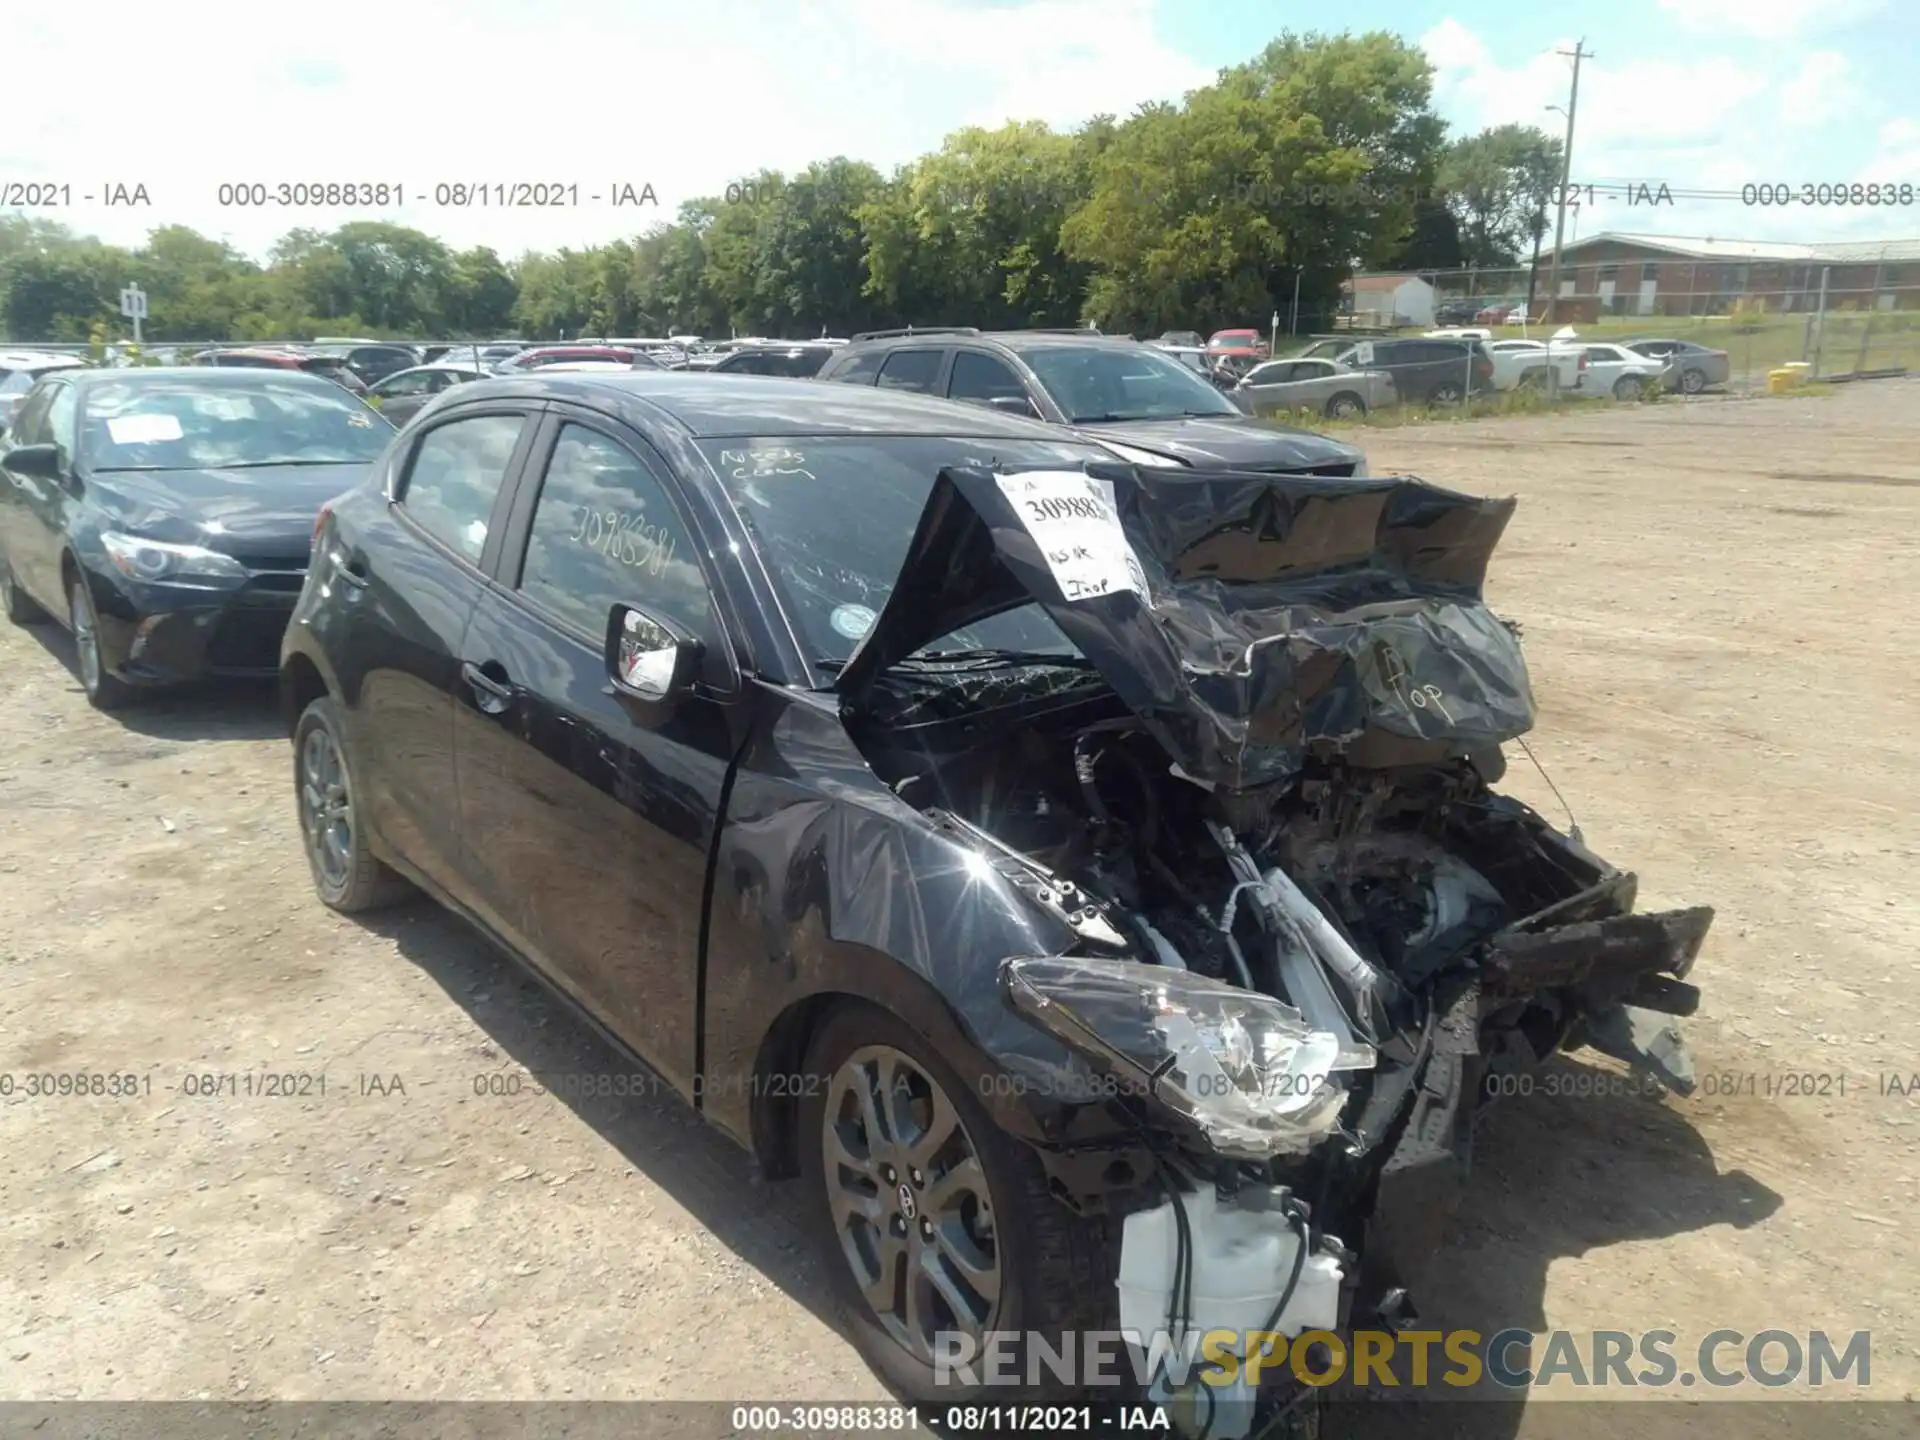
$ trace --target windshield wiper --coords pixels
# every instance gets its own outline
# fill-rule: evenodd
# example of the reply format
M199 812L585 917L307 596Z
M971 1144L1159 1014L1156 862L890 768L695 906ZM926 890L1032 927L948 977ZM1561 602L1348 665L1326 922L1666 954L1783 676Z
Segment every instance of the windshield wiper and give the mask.
M923 650L909 657L900 664L931 664L942 667L952 666L965 668L1037 666L1083 669L1095 668L1091 661L1077 654L990 648Z

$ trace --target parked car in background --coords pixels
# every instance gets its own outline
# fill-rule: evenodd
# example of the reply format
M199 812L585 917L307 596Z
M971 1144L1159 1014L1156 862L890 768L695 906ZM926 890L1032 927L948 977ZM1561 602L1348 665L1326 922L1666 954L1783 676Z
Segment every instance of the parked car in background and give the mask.
M1517 306L1524 306L1524 299L1520 297L1505 297L1489 302L1485 302L1475 313L1471 322L1477 326L1493 326L1506 323L1506 318Z
M445 361L414 367L389 375L369 388L367 399L395 426L401 426L436 397L454 386L481 378L489 372L483 368L451 361Z
M1346 475L1365 472L1361 451L1334 439L1255 420L1215 387L1163 351L1149 344L1079 331L982 332L965 326L942 330L888 331L859 335L824 366L819 379L938 396L1071 428L1136 463Z
M570 361L614 361L632 368L661 368L656 361L642 351L627 347L598 345L552 345L531 347L506 358L495 365L494 374L507 374L538 369L548 365Z
M1486 342L1485 347L1494 364L1493 383L1494 390L1507 391L1523 388L1538 388L1570 395L1579 388L1587 360L1582 348L1550 347L1546 342L1522 339L1499 339Z
M1697 394L1709 388L1729 384L1731 377L1730 353L1683 340L1643 339L1624 342L1625 348L1647 359L1663 362L1667 367L1665 383L1667 389L1690 395Z
M1202 346L1175 346L1162 341L1147 342L1222 391L1230 391L1241 377L1237 362L1221 357L1214 357Z
M1305 408L1335 419L1351 418L1394 404L1398 397L1391 374L1382 370L1355 370L1330 359L1298 358L1263 362L1255 367L1230 391L1230 398L1247 413L1258 416L1282 414Z
M1211 355L1249 361L1267 358L1269 349L1267 341L1260 331L1252 329L1234 329L1217 332L1208 338L1206 347Z
M1471 324L1481 308L1478 301L1467 299L1451 299L1441 301L1435 305L1434 316L1435 323L1442 326Z
M1352 342L1331 357L1347 368L1385 371L1391 376L1398 396L1408 404L1443 405L1457 404L1470 395L1492 390L1494 366L1483 342L1476 340L1409 338L1387 338Z
M326 357L342 363L365 384L369 385L400 370L414 367L422 363L422 354L413 347L395 342L356 342L320 340L302 348L302 353L315 358Z
M1155 343L1166 348L1205 349L1205 341L1199 332L1191 331L1169 331L1162 334Z
M1578 351L1582 364L1579 393L1591 397L1608 396L1622 401L1640 398L1651 389L1656 390L1664 386L1669 362L1649 358L1618 344L1576 341L1556 342L1552 348L1557 351Z
M313 352L287 347L255 346L222 348L201 352L190 359L190 365L224 368L274 369L306 372L331 381L357 394L366 392L366 384L341 353L331 351Z
M499 364L532 347L521 343L477 343L469 342L425 347L422 363L451 363L482 368L490 373ZM434 351L438 354L425 353Z
M825 344L797 344L793 345L765 345L744 347L723 356L707 370L716 374L744 374L806 378L815 376L839 347Z
M21 408L0 463L0 599L10 620L26 624L49 615L73 631L87 699L103 710L125 705L144 689L206 676L274 674L283 631L305 577L315 520L322 503L359 481L394 431L378 413L341 387L308 373L273 366L60 371L40 381Z
M51 352L25 351L0 351L0 433L4 431L23 400L41 376L63 369L87 368L87 362L79 357Z

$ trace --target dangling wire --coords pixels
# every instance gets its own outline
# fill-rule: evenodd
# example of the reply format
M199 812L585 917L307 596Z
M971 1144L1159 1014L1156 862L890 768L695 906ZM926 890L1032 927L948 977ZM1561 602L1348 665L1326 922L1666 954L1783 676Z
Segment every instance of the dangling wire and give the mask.
M1584 843L1582 833L1570 805L1523 738L1516 736L1516 741L1545 781L1568 815L1570 838L1577 842Z

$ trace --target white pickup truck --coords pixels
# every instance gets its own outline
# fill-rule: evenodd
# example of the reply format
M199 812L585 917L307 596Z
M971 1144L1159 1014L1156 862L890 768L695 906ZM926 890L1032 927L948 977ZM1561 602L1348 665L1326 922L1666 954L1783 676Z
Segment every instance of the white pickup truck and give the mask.
M1496 391L1510 391L1524 386L1546 390L1556 388L1562 392L1571 392L1579 388L1586 361L1584 350L1576 346L1550 345L1544 341L1521 339L1499 339L1485 342L1484 346L1495 367L1491 384Z

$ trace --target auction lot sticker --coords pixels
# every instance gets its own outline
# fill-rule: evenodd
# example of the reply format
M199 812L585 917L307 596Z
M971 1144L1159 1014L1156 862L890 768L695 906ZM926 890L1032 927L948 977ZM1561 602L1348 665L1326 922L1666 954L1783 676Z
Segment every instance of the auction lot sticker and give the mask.
M1078 601L1128 590L1145 599L1147 588L1141 565L1120 524L1111 483L1077 472L1035 472L995 476L998 484L1041 551L1066 600Z

